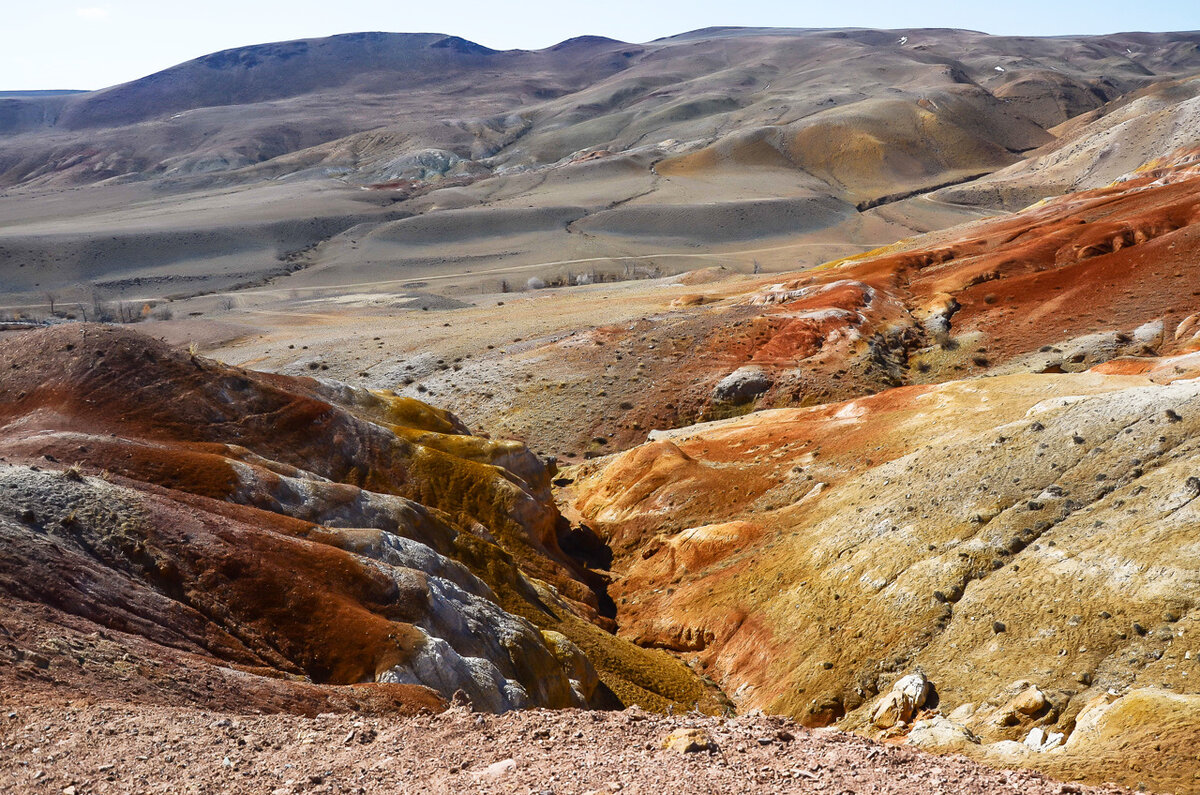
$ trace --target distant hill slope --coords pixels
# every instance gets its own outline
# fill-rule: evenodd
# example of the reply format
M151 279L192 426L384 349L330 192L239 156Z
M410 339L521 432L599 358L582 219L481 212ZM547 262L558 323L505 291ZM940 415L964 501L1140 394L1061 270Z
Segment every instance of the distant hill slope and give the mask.
M623 148L668 138L717 140L765 125L795 129L800 119L857 106L847 124L889 123L895 109L869 100L924 101L923 109L967 138L996 146L976 166L997 164L1007 151L1025 150L1050 140L1041 130L1164 77L1178 77L1200 70L1200 34L1125 34L1099 37L1015 38L952 30L809 30L723 29L695 32L638 46L586 36L540 51L495 51L460 38L433 33L362 33L250 46L214 53L119 86L65 97L15 97L0 126L9 137L30 132L76 133L66 139L105 148L104 130L150 122L165 124L176 114L201 111L199 118L176 124L171 156L180 157L206 137L223 128L233 149L262 149L258 158L229 159L234 168L382 125L412 135L439 122L453 106L458 120L514 113L526 114L529 144L495 141L485 156L509 165L545 163L586 147ZM299 115L313 121L335 115L344 119L321 135L269 143L270 119L283 126ZM125 174L159 174L162 163L124 134ZM417 143L450 149L463 158L478 159L468 140L426 139ZM88 175L74 163L61 176L84 182L113 175L111 168ZM9 141L0 151L32 151L37 140ZM9 169L5 181L22 181L32 175ZM479 114L478 101L492 111ZM217 110L238 106L240 113Z
M1030 154L1027 159L972 183L937 191L936 199L958 203L1018 209L1045 197L1081 190L1101 187L1174 149L1193 146L1200 140L1200 75L1184 79L1160 82L1125 95L1052 128L1056 140Z
M1188 78L1200 72L1200 33L1134 33L1092 37L996 37L964 30L790 30L722 28L637 44L583 36L540 51L495 51L443 33L364 33L252 46L215 53L126 84L84 94L0 98L0 262L8 275L0 306L41 304L46 290L141 300L263 285L302 290L474 273L446 291L499 290L499 281L478 274L503 269L515 282L568 275L546 270L577 259L620 270L622 257L669 257L655 268L713 264L684 258L727 255L748 267L758 240L769 270L788 270L858 252L1035 197L1131 167L1124 156L1093 162L1123 138L1136 138L1138 163L1188 143ZM1155 115L1179 104L1178 134L1159 134ZM909 201L941 188L938 202Z

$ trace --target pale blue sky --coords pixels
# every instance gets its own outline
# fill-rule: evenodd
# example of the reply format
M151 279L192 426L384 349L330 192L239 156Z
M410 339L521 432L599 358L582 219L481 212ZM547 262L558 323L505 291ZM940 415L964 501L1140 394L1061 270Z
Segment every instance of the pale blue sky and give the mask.
M613 0L582 3L565 0L519 0L513 4L495 0L290 0L284 3L223 0L182 3L172 0L20 0L8 4L0 19L5 34L0 49L0 90L72 88L92 89L127 81L209 52L256 43L368 30L453 33L493 48L541 48L576 35L592 34L639 42L712 25L803 27L960 27L1000 34L1047 35L1200 29L1200 0L939 0L913 3L894 0L858 0L809 3L783 0Z

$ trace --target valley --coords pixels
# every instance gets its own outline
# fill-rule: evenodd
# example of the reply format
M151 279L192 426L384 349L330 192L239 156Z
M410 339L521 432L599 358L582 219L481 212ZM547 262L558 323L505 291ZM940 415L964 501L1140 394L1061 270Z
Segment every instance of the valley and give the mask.
M652 792L686 780L681 791L1200 792L1200 664L1197 439L1200 399L1200 33L1016 39L956 30L814 30L706 29L638 45L586 36L544 50L499 52L443 34L360 34L238 48L99 92L0 96L0 699L0 781L20 792L165 791L177 775L187 790ZM70 727L98 733L121 727L110 749Z

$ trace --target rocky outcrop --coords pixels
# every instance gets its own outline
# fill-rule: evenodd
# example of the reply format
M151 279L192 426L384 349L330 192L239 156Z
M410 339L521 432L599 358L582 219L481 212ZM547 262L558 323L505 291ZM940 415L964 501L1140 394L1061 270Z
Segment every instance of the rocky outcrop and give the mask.
M895 682L890 690L876 703L871 712L870 719L873 725L882 729L888 729L899 725L911 723L915 715L925 704L929 697L931 689L929 682L922 673L914 673L903 677Z
M0 348L0 602L16 610L46 607L55 621L77 620L145 639L157 648L185 651L207 665L233 665L250 674L286 677L327 686L374 684L394 692L429 690L447 699L460 690L477 709L496 712L525 707L599 707L638 702L651 706L712 704L710 692L682 664L609 635L594 577L560 550L556 533L565 526L550 496L550 471L521 444L472 437L454 416L416 401L326 382L249 372L185 353L124 329L80 324L17 335Z
M963 753L966 745L978 745L980 740L962 726L941 715L936 715L929 718L916 721L906 735L905 743L929 751L942 752Z
M768 374L760 368L755 366L747 366L739 368L718 382L712 391L712 397L715 402L741 404L749 402L768 390L772 384L772 380Z
M0 469L0 528L6 596L55 607L113 629L145 636L163 645L208 655L248 668L272 669L320 683L340 685L374 681L425 686L446 697L463 688L481 710L496 711L528 706L587 706L587 694L577 694L535 627L499 608L489 587L458 566L458 577L467 587L422 570L419 555L404 555L402 543L352 554L322 540L319 527L254 510L236 510L201 498L173 499L160 489L139 489L101 479L14 465ZM444 568L455 564L426 549Z
M661 748L682 753L694 753L704 751L717 750L717 746L703 729L695 728L681 728L673 731L664 738L661 743Z

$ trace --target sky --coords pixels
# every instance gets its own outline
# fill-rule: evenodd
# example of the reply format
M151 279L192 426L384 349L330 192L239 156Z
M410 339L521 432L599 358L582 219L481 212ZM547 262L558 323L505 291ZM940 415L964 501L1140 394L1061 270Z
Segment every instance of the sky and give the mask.
M869 0L806 2L799 0L617 0L582 3L566 0L519 0L513 4L491 0L293 0L281 1L85 0L74 2L20 0L8 4L0 19L5 35L0 50L0 90L95 89L131 80L211 52L251 44L361 31L434 32L458 35L495 49L539 49L577 35L590 34L637 42L716 25L793 27L966 28L1002 35L1053 35L1200 29L1200 0L935 0L915 3L892 0Z

